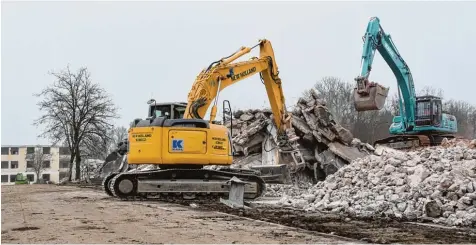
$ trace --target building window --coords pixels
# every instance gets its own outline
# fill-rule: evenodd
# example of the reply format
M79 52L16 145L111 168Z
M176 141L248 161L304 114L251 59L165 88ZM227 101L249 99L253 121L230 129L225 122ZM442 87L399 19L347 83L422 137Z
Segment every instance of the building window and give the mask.
M34 162L32 161L27 161L27 168L34 168Z
M1 161L1 168L4 169L8 169L8 161Z
M31 154L35 153L35 148L33 147L27 147L27 154Z
M18 167L18 161L11 161L10 165L11 163L11 169L17 169Z
M1 175L1 182L4 183L8 183L8 175Z
M50 168L50 161L44 161L43 164L43 168Z
M50 154L50 147L43 147L43 154Z
M10 175L10 182L15 182L16 178L16 175Z
M60 168L69 168L69 160L65 159L61 159L59 164L60 166Z
M18 155L19 153L19 148L17 147L14 147L10 148L10 154L13 155Z
M68 172L59 172L59 179L62 180L64 178L68 177Z
M60 155L70 155L70 152L69 147L60 147L59 150Z
M7 147L2 147L1 150L1 155L9 155L9 148Z
M27 176L27 178L30 182L34 182L34 178L35 180L34 175L35 174L27 174L26 178Z
M42 174L42 179L46 181L50 181L50 174Z

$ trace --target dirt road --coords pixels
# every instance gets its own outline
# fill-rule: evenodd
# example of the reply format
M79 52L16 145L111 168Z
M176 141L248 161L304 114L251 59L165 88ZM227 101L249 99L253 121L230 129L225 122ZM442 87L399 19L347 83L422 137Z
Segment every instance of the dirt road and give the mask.
M2 243L139 243L315 243L339 243L352 241L343 238L296 229L292 229L275 224L238 217L213 211L201 210L186 206L155 202L122 202L113 200L97 190L72 187L48 185L20 185L16 186L2 186L2 194L1 198L2 208Z

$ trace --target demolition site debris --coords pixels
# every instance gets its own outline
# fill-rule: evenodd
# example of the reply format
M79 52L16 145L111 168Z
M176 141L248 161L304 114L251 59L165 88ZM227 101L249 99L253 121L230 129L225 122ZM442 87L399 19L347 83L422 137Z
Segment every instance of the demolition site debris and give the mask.
M312 172L311 176L314 183L334 173L340 168L348 164L355 159L364 157L373 152L374 148L370 144L364 143L354 137L350 131L334 121L324 101L319 98L315 90L310 89L310 96L301 98L292 112L292 123L293 129L298 137L298 148L301 152L307 168ZM271 165L276 164L275 153L278 143L273 122L271 109L258 110L236 111L234 115L234 120L225 123L232 133L234 151L242 156L235 157L233 167L240 168L249 168L256 165ZM300 186L307 182L299 182Z
M463 142L458 143L454 146L448 146L430 147L415 151L405 152L379 146L372 155L359 159L340 169L332 175L308 189L292 188L284 191L279 189L275 190L275 196L283 195L279 204L313 212L327 212L351 217L364 218L376 218L384 216L407 221L428 221L449 226L459 226L476 227L476 151L473 140L469 146Z

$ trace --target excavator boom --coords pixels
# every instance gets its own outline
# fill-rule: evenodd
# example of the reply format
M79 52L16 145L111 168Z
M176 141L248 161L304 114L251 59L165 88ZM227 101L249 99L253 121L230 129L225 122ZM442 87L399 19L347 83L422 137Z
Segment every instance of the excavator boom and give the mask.
M215 119L217 110L216 106L220 91L240 81L259 73L262 80L265 86L273 115L275 115L274 119L279 132L283 133L285 129L290 127L290 116L286 111L284 94L282 88L281 80L278 75L279 73L271 43L267 40L260 40L259 44L253 47L241 47L239 51L229 56L211 64L208 68L204 69L197 77L188 96L188 104L183 118L190 119L194 118L203 119L209 107L213 102L210 118L210 123ZM260 58L254 57L248 61L234 63L230 63L248 53L258 45L260 48Z
M259 165L252 168L261 172L268 182L281 183L287 183L290 181L289 168L300 168L306 164L296 142L298 138L295 134L291 120L292 116L286 109L281 79L279 77L279 72L271 42L263 38L257 45L250 47L242 47L235 53L218 61L214 62L200 73L197 77L188 96L188 103L185 111L184 118L191 119L203 119L211 104L210 123L214 121L216 115L219 93L224 89L230 86L254 75L259 74L262 81L265 86L273 117L277 133L276 137L277 143L281 150L279 155L273 155L277 164L272 166ZM247 61L231 63L246 54L256 47L260 48L259 58L253 57Z

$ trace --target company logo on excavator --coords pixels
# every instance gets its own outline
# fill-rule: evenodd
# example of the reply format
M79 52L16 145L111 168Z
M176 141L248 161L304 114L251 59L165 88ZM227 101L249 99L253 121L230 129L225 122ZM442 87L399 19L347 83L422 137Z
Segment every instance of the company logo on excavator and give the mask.
M234 74L233 69L230 69L230 73L229 75L231 76L231 80L234 81L241 78L246 76L250 74L255 72L256 71L256 67L253 67L249 69L238 74Z
M181 139L173 139L172 142L172 151L183 151L183 140Z

